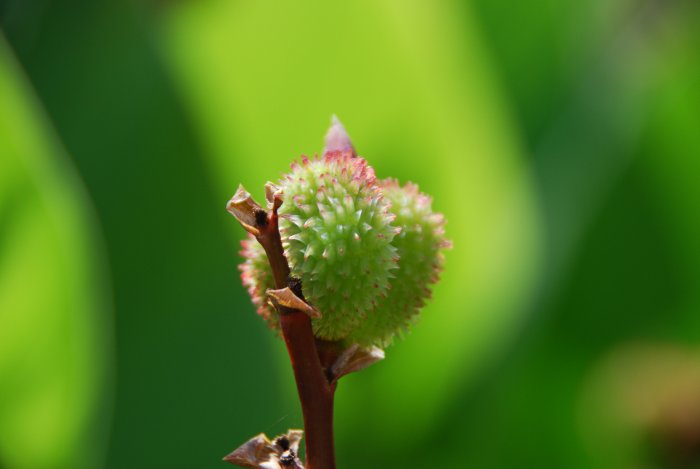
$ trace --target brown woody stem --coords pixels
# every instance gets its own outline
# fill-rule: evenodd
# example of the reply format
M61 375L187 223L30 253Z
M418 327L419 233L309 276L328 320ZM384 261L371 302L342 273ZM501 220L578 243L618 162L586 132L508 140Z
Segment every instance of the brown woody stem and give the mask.
M335 469L334 441L333 436L333 401L336 383L330 384L320 359L313 333L310 316L300 311L277 305L280 316L281 328L293 369L303 414L306 446L306 469ZM282 246L279 230L276 208L264 214L256 214L257 240L264 248L269 260L277 289L281 289L289 286L290 270Z

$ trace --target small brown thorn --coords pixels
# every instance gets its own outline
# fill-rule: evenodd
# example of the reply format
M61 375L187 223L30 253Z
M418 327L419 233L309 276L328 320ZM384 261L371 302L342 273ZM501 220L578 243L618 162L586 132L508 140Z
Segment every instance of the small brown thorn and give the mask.
M272 290L270 289L266 291L267 294L273 304L287 308L300 311L312 318L321 318L321 313L296 295L288 286L282 289Z

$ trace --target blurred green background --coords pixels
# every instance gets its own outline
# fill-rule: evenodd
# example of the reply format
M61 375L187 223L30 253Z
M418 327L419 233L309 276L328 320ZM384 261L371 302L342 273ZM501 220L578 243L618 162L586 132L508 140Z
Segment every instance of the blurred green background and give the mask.
M613 468L700 468L700 3L694 0L506 1L502 0L245 2L240 0L120 1L0 0L0 469L82 468L225 467L219 459L255 433L275 434L302 424L284 345L257 318L238 277L238 242L244 233L223 208L240 181L260 199L263 182L277 178L294 158L322 150L322 137L334 112L342 119L360 153L384 176L417 182L449 220L447 231L454 244L441 282L413 333L387 350L387 360L342 381L336 394L338 467Z

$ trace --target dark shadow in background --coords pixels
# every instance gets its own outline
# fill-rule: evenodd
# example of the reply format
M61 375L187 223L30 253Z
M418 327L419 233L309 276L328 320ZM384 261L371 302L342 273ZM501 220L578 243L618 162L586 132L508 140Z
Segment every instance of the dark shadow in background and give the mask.
M28 2L19 0L0 2L0 24L47 112L50 119L84 181L97 211L109 259L115 307L115 394L108 455L108 468L167 467L220 467L220 458L251 435L251 430L268 427L284 415L275 372L260 373L275 366L270 348L258 346L271 335L255 315L237 276L237 240L227 238L232 221L224 209L225 200L212 192L198 146L153 48L153 25L127 2ZM241 350L256 350L256 357L241 356ZM250 406L249 402L268 402L264 408Z

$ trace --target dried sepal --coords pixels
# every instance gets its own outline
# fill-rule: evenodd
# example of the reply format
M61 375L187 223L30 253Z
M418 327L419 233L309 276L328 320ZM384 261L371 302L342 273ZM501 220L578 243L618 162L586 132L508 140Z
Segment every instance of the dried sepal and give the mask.
M268 289L266 292L272 303L276 308L277 305L303 312L312 318L321 318L321 313L296 295L288 286L282 289Z
M280 435L270 441L264 433L259 434L252 438L228 455L222 460L241 467L251 469L304 469L298 457L299 447L303 434L303 430L289 430L286 434Z
M226 209L236 218L246 231L255 236L259 236L260 232L259 225L264 222L262 218L264 216L266 221L266 212L252 197L241 184L232 198L227 202Z
M353 344L341 353L331 367L331 372L334 381L350 373L360 371L385 358L384 351L376 346L366 347L362 347L357 344Z
M270 460L272 456L276 451L265 434L261 433L252 438L232 452L223 458L223 460L232 464L245 468L256 469L260 468L262 464Z
M268 207L268 209L276 212L282 203L282 189L277 185L273 183L268 181L264 186L265 190L265 196Z

